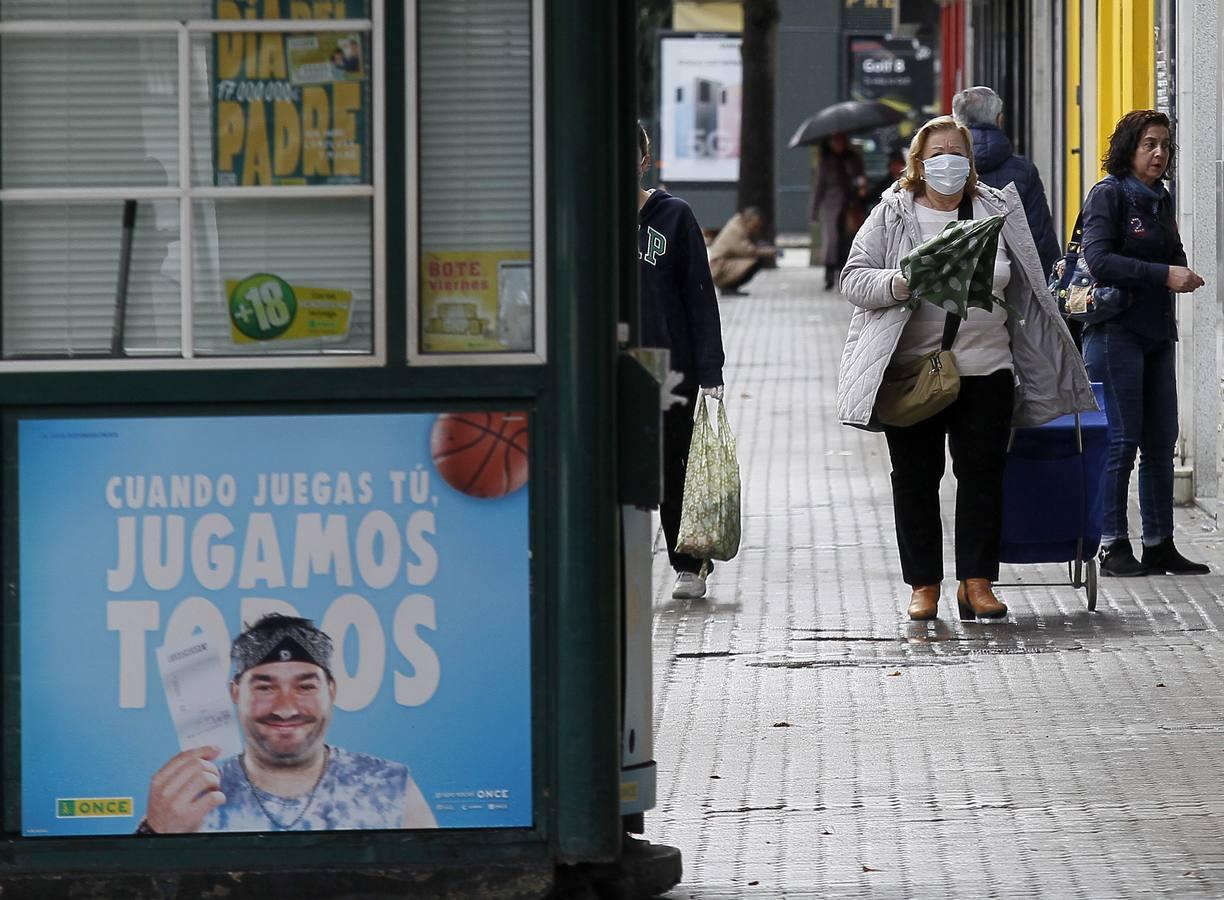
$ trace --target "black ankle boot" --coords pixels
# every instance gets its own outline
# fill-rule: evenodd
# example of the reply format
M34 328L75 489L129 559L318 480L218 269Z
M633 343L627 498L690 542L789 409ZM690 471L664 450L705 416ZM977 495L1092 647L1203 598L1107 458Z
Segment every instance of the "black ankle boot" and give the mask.
M1146 568L1153 574L1183 574L1196 575L1207 574L1210 570L1207 565L1190 561L1178 552L1171 536L1154 546L1144 546L1142 553L1142 566Z
M1101 549L1099 567L1102 575L1118 577L1134 577L1148 574L1146 567L1135 558L1130 542L1125 538L1114 541ZM1147 558L1147 552L1145 548L1144 555L1144 563Z

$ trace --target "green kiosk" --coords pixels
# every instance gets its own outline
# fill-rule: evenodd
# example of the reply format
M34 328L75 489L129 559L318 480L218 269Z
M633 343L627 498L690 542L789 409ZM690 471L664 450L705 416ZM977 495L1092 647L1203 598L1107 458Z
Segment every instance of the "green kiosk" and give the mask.
M6 897L499 897L652 895L679 880L679 853L632 838L654 800L649 657L651 507L659 497L659 358L637 347L633 177L634 4L527 0L0 0L0 413L3 430L3 741L0 745L0 891Z

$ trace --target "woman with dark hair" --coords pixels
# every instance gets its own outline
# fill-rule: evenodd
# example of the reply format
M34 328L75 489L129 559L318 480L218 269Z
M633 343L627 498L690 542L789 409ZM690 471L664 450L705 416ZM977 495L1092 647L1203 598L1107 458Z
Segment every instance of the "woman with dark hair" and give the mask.
M722 399L723 391L722 367L724 362L720 315L702 231L688 203L664 191L643 189L640 182L651 161L648 135L639 123L637 129L639 154L639 245L642 346L667 348L670 352L670 367L684 377L676 391L685 401L668 407L663 414L663 492L660 515L670 562L678 576L671 596L676 599L698 599L706 594L706 580L713 563L676 551L684 483L698 393Z
M1117 124L1102 162L1108 174L1092 188L1082 208L1082 253L1097 283L1127 290L1131 303L1122 313L1104 322L1086 327L1083 339L1084 360L1091 378L1104 386L1110 441L1105 474L1101 569L1103 575L1206 574L1209 568L1182 557L1173 543L1174 449L1178 433L1175 358L1176 325L1172 293L1190 293L1205 283L1190 267L1178 233L1172 199L1162 183L1168 176L1174 148L1169 117L1152 109L1129 112ZM1139 452L1139 497L1143 546L1141 558L1136 559L1129 539L1127 501L1131 471Z

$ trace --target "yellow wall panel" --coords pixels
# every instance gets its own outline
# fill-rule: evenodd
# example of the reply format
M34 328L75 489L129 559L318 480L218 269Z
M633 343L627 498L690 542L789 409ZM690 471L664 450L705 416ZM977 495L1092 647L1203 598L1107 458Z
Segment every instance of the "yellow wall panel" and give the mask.
M673 15L673 29L680 31L716 31L739 32L743 31L743 11L741 2L700 2L700 0L679 0L675 4Z
M1065 137L1064 194L1065 226L1064 233L1069 239L1081 206L1082 194L1081 160L1082 140L1082 125L1079 95L1082 79L1081 43L1082 37L1080 0L1067 0L1065 7L1065 66L1064 131Z
M1098 5L1098 93L1096 130L1101 154L1107 149L1109 138L1118 120L1129 111L1155 107L1154 69L1155 41L1154 25L1155 19L1154 0L1102 0Z

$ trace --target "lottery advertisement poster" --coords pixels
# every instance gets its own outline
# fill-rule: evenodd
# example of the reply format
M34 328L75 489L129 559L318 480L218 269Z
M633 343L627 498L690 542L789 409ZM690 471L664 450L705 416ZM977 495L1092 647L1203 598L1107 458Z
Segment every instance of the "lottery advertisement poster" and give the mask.
M227 279L225 283L231 338L236 346L266 344L270 342L286 344L296 341L313 342L344 339L348 336L352 307L352 291L290 284L286 280L270 273L256 273L240 280Z
M26 836L426 828L523 827L532 825L527 417L525 412L20 420L18 434L21 798L22 831Z
M534 315L531 260L529 251L502 250L454 252L426 251L422 256L420 328L422 352L488 352L531 351L533 347Z
M213 37L212 68L215 185L222 186L361 184L370 182L368 166L370 89L369 32L331 32L305 33L220 32ZM308 3L287 0L215 0L214 15L220 20L261 20L317 17L321 20L366 17L366 0Z

